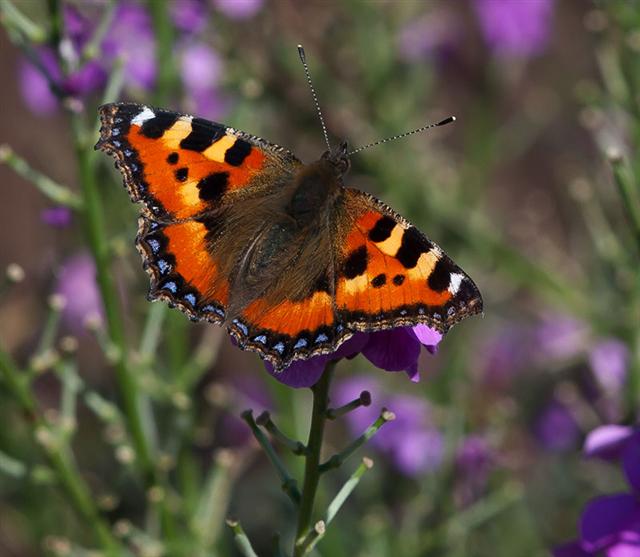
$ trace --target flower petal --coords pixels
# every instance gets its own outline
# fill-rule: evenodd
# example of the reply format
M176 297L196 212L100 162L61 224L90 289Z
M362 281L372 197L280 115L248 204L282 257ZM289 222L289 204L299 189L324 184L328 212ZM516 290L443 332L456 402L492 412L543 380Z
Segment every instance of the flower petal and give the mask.
M587 505L583 513L580 526L583 542L583 547L589 551L598 551L615 542L618 536L636 519L640 509L639 505L634 496L630 494L615 494L596 498Z
M606 552L606 557L640 557L640 542L632 543L622 542L616 544L610 548Z
M420 342L422 344L428 348L436 348L444 336L439 332L423 324L420 324L412 328L412 330L415 335Z
M363 355L377 367L389 371L403 371L411 368L416 363L420 353L421 344L411 330L406 328L398 328L374 333L371 333L369 341L362 351Z
M623 468L627 479L631 487L638 493L640 493L640 436L637 432L628 442L622 454L623 464Z
M298 388L311 387L319 380L326 366L328 359L326 355L311 358L307 360L299 360L295 361L284 370L276 372L271 364L265 361L265 366L268 372L275 378L282 383L291 387Z
M588 434L584 444L584 453L589 457L595 457L607 460L619 459L626 444L633 435L634 431L632 427L628 426L612 425L604 425L595 429Z

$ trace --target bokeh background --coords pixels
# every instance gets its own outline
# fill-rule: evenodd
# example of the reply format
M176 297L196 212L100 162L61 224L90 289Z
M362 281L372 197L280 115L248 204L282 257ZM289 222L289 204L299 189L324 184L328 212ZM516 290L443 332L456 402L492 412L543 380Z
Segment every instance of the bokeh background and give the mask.
M346 444L387 404L399 418L362 450L376 461L318 548L321 555L476 556L546 555L557 545L577 536L581 510L592 497L627 490L620 466L585 458L581 448L588 433L605 424L634 424L640 399L640 233L637 142L640 135L640 8L632 1L533 0L387 1L187 0L140 2L65 1L56 13L57 1L7 0L0 3L1 148L0 337L4 365L9 359L38 406L38 420L26 411L6 377L0 383L0 555L88 555L100 545L50 456L62 451L113 535L137 555L237 555L223 518L238 516L259 555L273 555L272 538L278 531L288 546L294 526L292 511L275 474L238 416L244 408L269 409L283 432L304 440L308 426L310 393L278 384L255 355L238 351L218 327L192 324L180 313L146 301L147 280L134 246L137 213L108 157L90 154L97 135L96 107L102 102L126 99L184 110L269 139L311 162L324 150L324 141L295 46L303 43L332 141L345 139L354 147L455 114L457 123L354 155L348 184L379 196L440 244L474 279L485 297L485 314L454 327L435 354L420 357L421 382L412 384L403 373L383 373L362 357L338 365L335 400L369 389L374 404L328 426L327 455ZM87 175L94 179L129 352L126 360L138 383L157 473L152 485L141 480L135 446L125 430L114 365L120 354L104 328L104 307L96 284L85 211L77 209ZM319 503L326 505L356 466L354 459L324 479ZM51 47L57 29L63 37L63 69ZM65 98L61 104L42 75L44 68ZM281 451L288 465L299 475L301 462Z

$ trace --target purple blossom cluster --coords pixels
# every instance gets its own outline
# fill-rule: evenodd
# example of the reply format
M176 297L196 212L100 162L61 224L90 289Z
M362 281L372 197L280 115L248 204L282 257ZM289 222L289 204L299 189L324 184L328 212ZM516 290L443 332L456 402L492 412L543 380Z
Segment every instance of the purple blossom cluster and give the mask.
M555 0L469 0L473 12L483 40L490 52L494 55L503 59L527 59L542 54L548 46L552 29L552 23ZM405 60L412 62L422 58L437 59L446 58L460 48L466 39L465 28L459 15L448 4L444 3L436 8L429 5L424 15L409 22L400 32L397 43L400 56Z
M500 392L511 387L513 382L528 369L544 369L551 366L581 363L584 372L582 376L585 384L590 387L583 390L586 402L595 406L599 412L611 421L619 420L630 359L629 350L625 343L614 337L596 337L586 323L567 315L548 313L532 326L511 326L491 336L480 350L484 355L484 363L481 369L481 379L494 392ZM536 414L533 425L533 433L542 446L552 451L568 450L575 447L581 435L574 409L562 399L553 394Z
M583 512L580 523L580 534L578 539L556 548L553 553L554 557L638 557L640 553L640 430L629 426L605 425L593 430L586 439L584 450L587 456L613 462L620 462L630 491L597 497L588 503Z
M116 63L122 61L125 87L129 95L138 96L153 91L157 77L156 41L152 19L146 4L127 0L121 0L113 9L106 32L100 37L100 18L106 15L107 5L91 4L64 4L64 33L68 47L62 53L67 71L63 72L55 52L47 46L35 51L33 58L23 60L19 69L19 82L25 104L35 113L42 115L53 113L57 108L60 98L81 100L103 88ZM222 63L216 52L204 39L212 10L216 10L226 18L240 20L254 16L262 8L263 0L177 0L170 3L170 16L177 33L175 55L180 65L179 72L184 86L186 108L205 117L216 118L222 114L227 104L221 97L219 90Z

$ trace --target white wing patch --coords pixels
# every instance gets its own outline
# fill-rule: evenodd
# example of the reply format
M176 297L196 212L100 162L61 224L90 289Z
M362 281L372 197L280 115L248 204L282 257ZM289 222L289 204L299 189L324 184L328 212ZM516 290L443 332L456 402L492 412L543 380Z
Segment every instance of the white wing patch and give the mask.
M448 289L451 294L454 295L457 293L460 287L462 280L465 278L464 275L457 273L451 273L450 278L450 283Z
M143 110L132 119L132 124L140 126L146 121L155 118L155 113L149 108L145 106Z

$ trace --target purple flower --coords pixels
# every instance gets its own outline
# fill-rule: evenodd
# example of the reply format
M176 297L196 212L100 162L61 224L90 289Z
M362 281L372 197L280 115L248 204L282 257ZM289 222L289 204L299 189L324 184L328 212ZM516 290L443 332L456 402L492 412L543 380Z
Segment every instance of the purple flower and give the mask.
M45 115L50 114L56 111L58 107L58 101L51 89L49 81L37 67L28 60L24 59L20 62L18 79L22 97L28 108L34 113L40 115ZM62 77L55 55L50 49L41 49L37 53L40 62L52 79L56 82L60 82Z
M182 50L181 55L181 77L184 85L187 90L205 91L210 90L217 86L222 73L222 61L215 51L204 43L200 42L188 43Z
M590 433L585 443L585 452L589 456L612 460L622 460L623 470L633 493L620 493L598 497L587 504L580 521L580 539L558 547L553 552L555 557L583 557L604 555L608 557L625 557L640 556L640 431L630 427L607 425L598 428Z
M477 17L486 43L494 53L505 57L526 58L541 54L546 48L549 41L554 5L554 0L472 0L472 4Z
M523 370L525 365L531 361L531 341L529 332L521 327L513 325L507 329L502 329L488 338L479 352L484 355L481 370L482 378L494 389L503 389L509 386L514 377Z
M630 357L628 348L622 341L613 338L597 342L589 354L589 360L590 366L596 378L605 391L614 394L619 394L625 383Z
M351 358L361 353L375 365L387 371L405 371L412 381L419 381L418 359L423 345L430 353L434 353L438 344L442 338L442 334L424 325L419 325L415 327L403 327L372 333L357 333L343 344L334 353L314 357L308 360L295 361L283 371L275 372L270 364L266 363L267 370L277 379L287 385L294 387L310 387L318 381L327 363L344 357Z
M221 12L228 17L232 19L244 19L249 18L256 14L262 7L264 0L212 0L212 4Z
M19 82L22 95L25 102L29 109L36 114L43 115L55 112L58 107L58 99L52 90L52 86L57 87L61 95L76 96L84 96L102 87L106 79L106 74L97 62L87 62L64 79L55 55L51 49L43 48L36 52L39 68L26 58L21 62L19 70ZM42 69L48 77L44 75Z
M71 224L72 216L72 211L67 207L59 206L44 209L41 213L41 220L48 225L54 228L65 228Z
M534 428L536 436L540 443L549 450L556 451L561 451L569 449L575 445L580 435L580 431L574 417L569 408L557 400L552 400L543 410L537 419Z
M96 271L93 259L88 254L82 253L73 256L65 261L58 275L55 287L55 293L61 295L65 301L62 316L63 320L69 329L76 333L81 333L87 318L97 318L102 320L104 311L95 276Z
M461 506L467 506L477 499L484 489L490 472L494 465L496 455L485 438L479 435L469 435L456 450L455 463L457 479L456 486L456 498Z
M442 462L444 454L444 439L432 422L430 406L423 398L409 395L388 395L384 393L379 383L369 378L357 377L338 384L331 402L335 406L343 405L358 397L364 389L372 395L372 404L367 407L361 407L347 414L346 419L349 430L354 435L360 435L378 418L381 407L386 407L395 413L397 419L384 425L371 440L371 444L388 458L397 470L408 477L415 477L421 474L430 472L438 468Z
M86 46L95 31L95 25L74 6L65 2L63 6L63 15L65 35L70 39L74 47L76 57L80 54L81 50Z
M202 32L206 28L208 17L208 10L204 0L173 0L170 4L170 10L172 21L178 29L186 33L197 34Z
M460 25L460 21L449 12L442 10L435 13L430 12L416 20L411 21L401 29L397 43L398 50L402 59L409 62L414 62L428 57L445 58L450 52L454 50L460 39L463 31Z
M585 324L570 316L560 314L556 315L552 314L548 314L543 319L536 332L534 340L536 343L540 352L544 358L559 359L568 359L574 357L582 352L586 347L588 343L588 330Z
M141 5L129 2L122 2L116 7L111 26L102 43L103 59L109 66L119 57L124 58L124 72L126 82L140 89L149 90L154 86L156 74L155 43L151 19L145 7Z
M180 69L186 95L185 103L187 111L215 120L222 118L228 109L228 104L220 92L218 86L223 70L222 62L215 50L200 42L190 42L181 47L180 58L181 64Z

